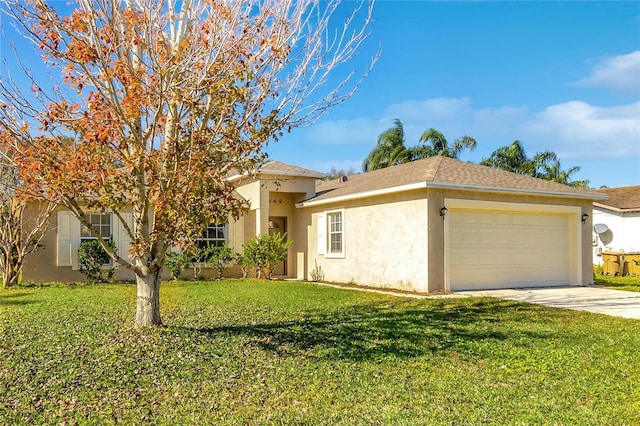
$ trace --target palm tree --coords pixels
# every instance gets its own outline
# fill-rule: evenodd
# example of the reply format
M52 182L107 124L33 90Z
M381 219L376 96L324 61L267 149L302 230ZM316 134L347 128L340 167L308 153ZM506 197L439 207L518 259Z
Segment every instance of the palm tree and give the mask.
M366 172L399 164L410 161L409 152L405 145L405 137L402 122L398 119L394 119L394 127L388 129L378 136L377 145L368 155L364 160L362 166L363 172Z
M552 163L544 165L544 172L541 178L551 181L560 183L579 188L588 188L588 180L573 181L569 180L572 175L580 170L580 166L574 166L567 170L562 170L561 164L559 160L555 159Z
M405 138L403 126L399 119L394 119L394 126L379 135L376 147L370 152L363 162L363 172L366 172L391 166L440 155L452 158L457 158L464 149L475 149L476 145L475 139L468 136L457 139L451 147L442 133L432 128L424 132L420 138L421 144L415 147L407 148L405 145Z
M588 180L578 181L570 181L570 176L581 169L577 166L573 167L566 171L562 170L561 165L556 153L549 151L538 152L532 158L528 158L521 142L517 140L510 145L499 148L492 153L489 158L483 159L479 164L491 167L509 171L520 174L565 184L576 187L584 188L588 188Z
M448 142L443 134L435 129L430 128L421 135L420 139L421 145L411 149L413 160L431 157L439 155L451 158L458 158L461 152L465 149L474 150L477 144L475 139L466 135L456 140L452 146L449 146Z
M531 176L544 179L544 171L550 162L558 161L556 153L551 151L544 151L535 154L531 160L533 171Z
M488 158L481 160L480 164L483 165L508 171L525 175L533 175L533 170L531 170L532 162L527 156L521 141L515 140L511 145L498 148Z
M547 164L551 161L555 161L558 157L554 152L548 151L537 153L534 157L530 158L527 156L523 145L520 141L516 140L510 145L501 147L496 150L487 158L481 160L480 164L491 167L509 171L520 174L533 177L542 177L542 171Z

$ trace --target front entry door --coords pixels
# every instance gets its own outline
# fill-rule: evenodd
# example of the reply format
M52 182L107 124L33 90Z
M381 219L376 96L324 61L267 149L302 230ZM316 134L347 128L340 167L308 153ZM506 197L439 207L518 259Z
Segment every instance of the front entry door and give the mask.
M287 232L287 224L286 217L269 217L269 234L271 235L275 233L284 234ZM281 262L275 266L273 273L274 276L287 276L287 260Z

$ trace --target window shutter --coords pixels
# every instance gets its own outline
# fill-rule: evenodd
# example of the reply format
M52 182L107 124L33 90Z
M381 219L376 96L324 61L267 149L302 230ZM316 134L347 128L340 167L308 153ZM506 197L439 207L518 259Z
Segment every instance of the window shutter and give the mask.
M72 266L71 247L70 222L71 212L67 211L57 211L57 266Z
M80 244L81 234L81 224L79 220L69 211L70 234L71 246L71 265L73 270L79 270L78 259L78 252Z
M228 236L228 238L230 245L234 251L239 253L243 253L244 235L244 218L242 217L237 220L238 221L234 221L228 226L231 235Z
M322 213L317 215L317 250L319 255L324 255L326 252L326 217L324 213Z
M59 211L57 214L57 266L71 266L73 270L78 270L77 252L79 248L80 240L80 221L69 211Z
M128 261L132 261L129 255L130 244L131 246L131 240L125 228L117 217L112 217L113 223L114 242L117 248L117 252L119 256ZM133 224L132 213L121 213L122 218L130 229L132 228Z

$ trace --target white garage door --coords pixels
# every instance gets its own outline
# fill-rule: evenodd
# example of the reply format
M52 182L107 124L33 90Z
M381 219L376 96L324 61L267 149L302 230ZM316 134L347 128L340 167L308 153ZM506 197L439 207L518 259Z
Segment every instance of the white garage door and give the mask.
M571 230L570 219L574 215L542 212L526 212L502 210L451 209L446 217L449 221L448 237L445 243L447 247L448 281L450 290L459 290L564 285L570 284L575 248L570 234Z

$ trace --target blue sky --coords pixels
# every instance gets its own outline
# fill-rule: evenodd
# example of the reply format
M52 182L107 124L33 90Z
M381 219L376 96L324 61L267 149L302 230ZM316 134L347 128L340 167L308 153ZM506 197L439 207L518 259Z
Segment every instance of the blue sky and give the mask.
M530 156L546 149L558 153L564 169L579 165L582 169L572 178L589 180L592 187L640 185L640 2L443 2L378 0L375 5L371 36L359 57L351 65L361 70L380 45L382 54L372 73L353 97L307 128L295 129L267 149L272 158L326 172L332 167L359 170L363 159L374 146L378 135L392 125L396 117L404 123L408 146L416 145L421 133L429 128L441 130L450 142L464 135L475 137L479 146L475 151L462 153L461 160L477 162L498 148L520 139ZM347 1L341 7L344 13L355 4Z
M576 180L589 179L591 187L640 185L640 1L609 2L556 2L538 1L448 2L376 0L370 35L359 56L349 65L358 70L365 69L374 54L381 48L381 56L373 71L354 96L309 127L296 129L266 148L271 158L325 172L332 168L360 170L362 161L374 146L378 135L392 126L396 117L403 122L408 146L416 145L422 132L430 128L439 129L451 142L464 135L473 136L479 145L475 151L462 153L461 160L477 162L498 148L520 139L529 155L548 150L558 153L564 169L580 165L581 171L572 177ZM349 15L356 2L344 0L336 16L337 22ZM0 56L11 61L11 54L0 46Z

